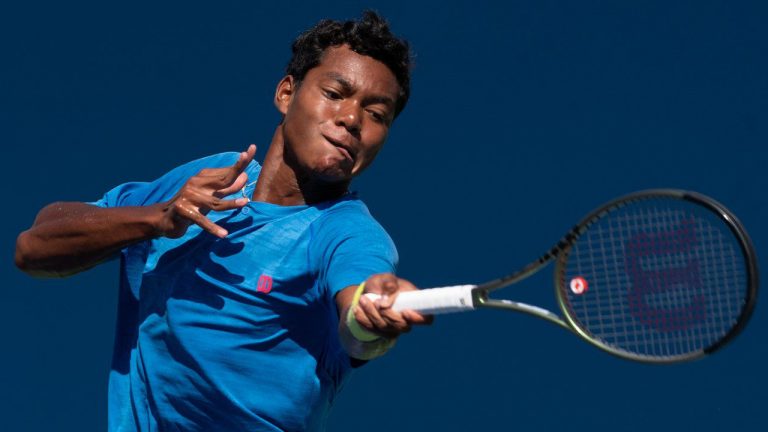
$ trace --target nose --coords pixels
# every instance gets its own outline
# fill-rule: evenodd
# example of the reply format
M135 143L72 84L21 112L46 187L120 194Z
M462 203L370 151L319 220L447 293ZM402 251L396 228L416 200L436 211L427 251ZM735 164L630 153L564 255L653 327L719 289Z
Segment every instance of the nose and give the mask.
M335 121L337 126L342 126L352 134L357 135L360 131L361 123L360 125L361 117L357 105L352 102L341 107L337 113Z

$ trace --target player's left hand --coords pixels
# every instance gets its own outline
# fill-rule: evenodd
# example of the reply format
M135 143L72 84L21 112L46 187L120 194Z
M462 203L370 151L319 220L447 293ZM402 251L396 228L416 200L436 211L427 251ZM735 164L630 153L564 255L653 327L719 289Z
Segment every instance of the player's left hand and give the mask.
M432 315L424 315L411 310L405 310L398 312L391 308L399 292L418 290L411 282L388 273L374 275L368 278L365 283L364 293L374 293L380 295L380 299L372 300L365 296L361 296L358 306L354 312L355 317L362 327L374 333L387 337L396 337L411 330L411 325L427 325L432 323L433 319Z

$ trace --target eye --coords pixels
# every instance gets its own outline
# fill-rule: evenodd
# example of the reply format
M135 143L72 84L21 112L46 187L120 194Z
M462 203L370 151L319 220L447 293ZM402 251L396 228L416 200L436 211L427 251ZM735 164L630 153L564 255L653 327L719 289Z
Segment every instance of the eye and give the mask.
M385 123L387 118L386 114L373 110L368 110L369 115L378 123Z
M342 98L341 94L338 92L334 90L330 89L324 89L323 92L325 96L329 99L334 100L341 100Z

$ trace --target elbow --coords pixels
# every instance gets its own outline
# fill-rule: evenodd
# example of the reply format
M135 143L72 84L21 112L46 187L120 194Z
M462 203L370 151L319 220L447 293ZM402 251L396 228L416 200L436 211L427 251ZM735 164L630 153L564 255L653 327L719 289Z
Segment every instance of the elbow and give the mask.
M27 231L21 232L17 238L14 258L16 267L22 271L29 273L31 270L31 263L29 239L29 235Z
M31 276L35 277L50 278L63 277L64 275L44 269L40 264L40 260L35 253L34 242L31 238L29 231L23 231L17 238L14 258L15 264L18 269Z

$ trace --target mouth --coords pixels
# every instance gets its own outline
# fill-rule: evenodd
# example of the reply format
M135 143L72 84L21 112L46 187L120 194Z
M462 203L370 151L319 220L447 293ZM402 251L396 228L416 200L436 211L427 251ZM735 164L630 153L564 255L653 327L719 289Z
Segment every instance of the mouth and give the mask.
M334 139L324 134L324 138L339 151L344 158L352 162L356 161L355 160L356 153L350 145L346 143L339 140Z

